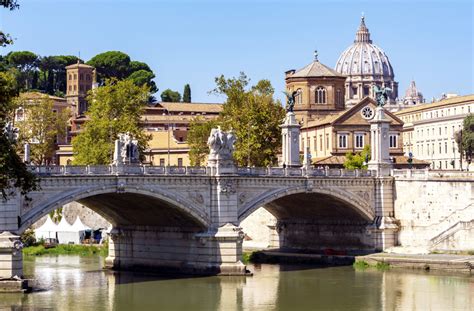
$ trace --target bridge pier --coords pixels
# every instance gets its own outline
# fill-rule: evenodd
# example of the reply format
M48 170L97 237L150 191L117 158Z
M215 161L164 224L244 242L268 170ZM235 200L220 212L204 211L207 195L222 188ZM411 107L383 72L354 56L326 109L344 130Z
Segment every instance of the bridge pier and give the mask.
M242 253L242 244L243 234L240 229L229 223L219 228L201 232L198 228L160 227L146 227L142 226L122 228L115 228L110 232L109 249L109 255L106 259L106 267L119 270L152 270L170 273L207 274L230 275L244 275L246 271L245 267L240 260Z

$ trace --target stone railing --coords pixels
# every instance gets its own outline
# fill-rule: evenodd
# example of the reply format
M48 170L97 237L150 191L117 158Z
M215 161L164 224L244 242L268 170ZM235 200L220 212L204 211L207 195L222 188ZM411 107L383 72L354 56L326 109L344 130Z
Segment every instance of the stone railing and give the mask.
M211 171L209 167L162 166L130 165L119 166L111 165L101 165L71 166L30 166L29 170L41 176L93 175L185 175L206 176L211 175ZM235 173L239 176L272 177L372 177L371 171L365 170L326 169L306 168L305 167L297 168L267 167L237 167Z
M433 179L457 179L457 178L474 180L474 172L470 171L445 170L440 170L418 169L392 169L392 176L396 178L421 179L426 179L424 180Z

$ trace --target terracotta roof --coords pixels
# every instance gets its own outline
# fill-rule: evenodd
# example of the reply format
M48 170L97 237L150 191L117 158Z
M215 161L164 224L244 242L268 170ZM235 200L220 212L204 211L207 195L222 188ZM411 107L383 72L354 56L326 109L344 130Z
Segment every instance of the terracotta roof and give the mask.
M193 112L200 113L198 112L214 113L218 113L222 111L222 104L214 103L191 103L169 102L161 102L157 105L163 106L162 107L169 111L176 112ZM155 107L158 108L160 107Z
M66 101L66 99L61 97L53 96L51 95L38 92L25 92L20 94L20 97L24 99L30 100L39 99L46 97L47 97L53 100L60 101Z
M302 127L302 129L306 128L310 128L316 126L324 125L326 124L330 124L341 116L345 114L349 109L347 109L336 113L332 113L323 117L323 118L311 121L308 122L306 126Z
M442 100L437 102L425 104L420 104L414 107L403 109L395 113L395 115L399 116L410 113L420 111L432 109L441 107L446 106L460 104L466 102L474 101L474 94L470 94L472 95L458 96L447 99Z
M94 69L95 67L82 63L75 63L77 64L73 64L65 67L66 69L70 69L78 67L85 68L87 68Z
M288 76L288 78L301 77L306 77L304 78L311 77L344 77L345 79L345 76L336 71L329 67L323 64L318 61L315 61L301 69L296 71L293 75Z

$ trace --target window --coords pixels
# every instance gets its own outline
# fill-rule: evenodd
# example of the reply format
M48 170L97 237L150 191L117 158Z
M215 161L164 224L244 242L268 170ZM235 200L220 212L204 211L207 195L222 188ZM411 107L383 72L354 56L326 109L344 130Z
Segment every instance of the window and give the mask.
M297 89L296 98L295 97L296 104L302 104L303 94L301 89Z
M159 164L161 166L165 166L165 159L161 158L160 157Z
M439 154L443 153L442 152L442 145L443 144L439 143Z
M445 142L445 154L449 153L448 152L448 144L449 143Z
M307 137L307 142L306 149L310 149L309 150L311 149L310 138L311 137Z
M82 81L84 77L83 74L80 74L79 76L79 80Z
M338 105L343 103L342 95L342 91L339 89L337 89L336 92L336 104L338 104Z
M85 90L84 89L82 83L79 87L79 88L81 92Z
M88 73L86 76L86 81L90 81L91 79L90 75Z
M320 149L322 152L323 148L323 139L322 135L318 136L320 137Z
M441 127L439 127L439 135L441 135L442 134Z
M69 91L72 91L72 87L73 86L69 85Z
M317 104L325 104L326 102L326 89L323 87L321 86L316 89L315 98Z
M357 96L358 91L357 87L352 87L353 98L356 98Z
M397 141L398 135L396 134L390 134L389 139L389 147L392 148L397 148Z
M24 119L24 112L23 108L18 108L16 111L16 118L15 116L16 121L23 121Z
M364 146L364 134L356 134L355 137L355 148L363 148Z
M178 158L178 167L182 167L183 165L183 159L182 158Z
M448 131L447 132L447 127L445 127L445 135L447 135Z
M368 96L369 94L369 87L368 86L364 86L363 90L364 96Z
M77 74L74 74L74 80L77 80Z
M315 152L317 149L317 138L318 137L314 136L313 141L314 148L313 148Z
M329 134L326 134L326 148L328 151L329 147Z
M72 80L72 76L73 75L69 74L69 80Z
M339 148L347 148L347 146L348 134L339 134L338 137L338 144Z
M74 91L78 90L77 89L76 85L73 86Z

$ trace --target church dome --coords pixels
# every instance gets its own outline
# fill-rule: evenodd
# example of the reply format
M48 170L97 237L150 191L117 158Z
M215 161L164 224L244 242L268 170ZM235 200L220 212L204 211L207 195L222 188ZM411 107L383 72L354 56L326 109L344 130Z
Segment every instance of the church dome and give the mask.
M337 62L335 70L340 73L347 76L376 76L394 79L394 74L393 69L387 56L383 50L371 42L369 31L365 24L365 19L362 17L360 26L356 34L356 38L353 44L350 46L342 53Z

